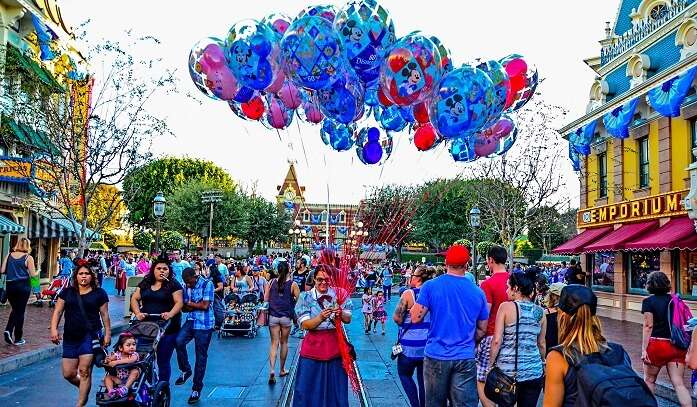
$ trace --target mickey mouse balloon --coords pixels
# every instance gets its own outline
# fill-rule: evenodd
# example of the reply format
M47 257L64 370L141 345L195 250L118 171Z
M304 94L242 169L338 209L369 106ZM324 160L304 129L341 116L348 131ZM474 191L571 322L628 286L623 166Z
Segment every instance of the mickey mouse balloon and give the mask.
M256 90L265 90L273 84L282 73L277 61L280 53L275 33L265 24L254 20L244 20L235 24L230 28L226 41L226 48L228 52L228 64L236 78L244 85Z
M386 10L374 0L350 1L338 14L334 22L334 28L339 34L339 38L342 42L349 64L360 78L366 85L374 83L378 79L382 62L386 51L396 40L393 21Z
M400 106L406 106L421 102L430 97L432 92L442 76L441 57L435 44L428 38L418 33L412 33L397 41L388 52L380 72L380 81L385 96L392 102Z

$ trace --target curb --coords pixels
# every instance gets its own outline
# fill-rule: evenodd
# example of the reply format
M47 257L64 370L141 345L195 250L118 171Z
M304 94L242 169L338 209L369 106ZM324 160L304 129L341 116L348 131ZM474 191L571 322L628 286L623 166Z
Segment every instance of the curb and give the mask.
M677 398L676 393L672 387L662 384L656 382L656 390L655 394L659 397L670 401L679 405L680 404ZM692 405L697 407L697 400L692 396ZM687 388L690 389L690 387Z
M0 360L0 375L11 372L17 369L60 356L62 349L61 345L51 345L44 348L18 354ZM112 336L120 334L129 324L125 321L119 321L112 326Z

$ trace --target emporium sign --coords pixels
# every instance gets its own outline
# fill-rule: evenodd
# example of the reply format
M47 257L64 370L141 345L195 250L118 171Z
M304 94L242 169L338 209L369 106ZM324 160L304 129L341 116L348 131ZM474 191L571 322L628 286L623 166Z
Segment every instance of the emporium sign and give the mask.
M673 192L607 205L579 210L577 217L577 227L583 228L607 225L617 223L625 223L671 216L683 215L686 213L683 202L683 198L687 195L688 190Z

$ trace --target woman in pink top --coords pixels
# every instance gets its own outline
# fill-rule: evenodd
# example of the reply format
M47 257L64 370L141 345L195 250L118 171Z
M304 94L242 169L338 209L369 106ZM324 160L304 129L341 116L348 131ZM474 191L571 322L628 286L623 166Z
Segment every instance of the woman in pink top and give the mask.
M150 270L150 263L146 255L142 254L136 265L137 274L142 275L148 274Z

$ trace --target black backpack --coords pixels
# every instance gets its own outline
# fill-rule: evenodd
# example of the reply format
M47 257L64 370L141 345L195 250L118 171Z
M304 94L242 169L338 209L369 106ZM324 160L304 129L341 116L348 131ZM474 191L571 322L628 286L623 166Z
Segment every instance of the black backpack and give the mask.
M657 402L655 397L643 380L625 361L626 353L620 344L609 343L610 349L602 353L596 353L582 357L577 363L569 365L575 369L578 395L575 405L579 407L611 407L620 406L643 407L657 407Z

